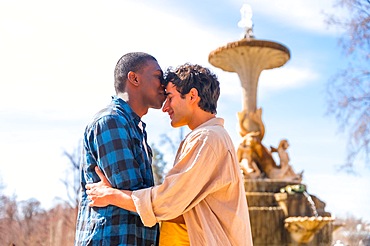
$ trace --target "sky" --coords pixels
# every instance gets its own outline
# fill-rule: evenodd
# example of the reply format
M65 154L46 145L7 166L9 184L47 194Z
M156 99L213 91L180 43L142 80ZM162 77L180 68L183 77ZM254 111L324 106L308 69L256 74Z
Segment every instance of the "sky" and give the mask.
M336 171L337 167L345 162L347 134L339 128L335 119L327 114L325 87L330 79L347 61L338 44L338 39L343 33L340 29L328 28L324 21L326 13L346 14L333 7L333 0L324 1L318 0L305 1L301 0L206 0L202 1L140 0L82 0L78 1L22 0L0 0L0 180L5 187L2 192L10 196L15 195L19 201L36 197L46 209L54 205L56 197L65 197L65 188L60 180L65 178L69 162L63 152L72 153L77 149L86 125L95 113L109 103L114 92L113 85L113 73L115 64L124 53L141 50L156 57L162 69L188 62L208 67L218 76L221 86L221 93L218 105L218 116L225 119L225 126L237 147L240 141L236 116L242 105L241 85L237 74L224 71L211 65L208 61L209 53L221 46L241 39L245 31L237 25L241 18L240 9L244 3L250 4L253 12L252 22L255 38L279 43L287 47L291 54L290 60L282 67L263 71L258 82L257 106L263 109L262 118L267 129L262 143L266 146L277 146L281 139L288 139L291 164L297 172L304 171L302 183L306 184L308 193L316 196L326 204L326 211L337 217L352 215L370 222L370 190L370 170L361 161L357 168L358 176ZM166 134L175 142L190 130L171 128L168 116L159 110L150 110L142 119L148 124L149 144L162 147L162 151L169 154L173 152L167 145L161 145L162 134Z

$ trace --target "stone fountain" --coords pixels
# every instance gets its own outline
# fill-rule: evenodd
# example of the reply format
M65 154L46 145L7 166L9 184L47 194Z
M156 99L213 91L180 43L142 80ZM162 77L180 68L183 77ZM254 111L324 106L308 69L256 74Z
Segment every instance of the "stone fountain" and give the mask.
M237 113L239 121L239 131L241 138L237 151L240 167L245 179L245 187L249 208L254 246L317 245L327 246L332 244L332 233L334 229L333 219L329 213L325 211L325 203L307 192L306 185L302 184L302 173L296 173L292 168L287 150L289 144L287 139L282 139L277 147L266 148L263 143L265 128L262 118L262 108L257 108L257 89L259 77L263 70L281 67L290 59L290 52L288 48L281 44L271 41L256 39L253 34L252 11L249 5L244 4L241 10L241 20L238 25L246 30L243 38L216 49L209 54L209 62L214 66L228 72L236 72L240 78L243 98L241 111ZM273 157L272 152L277 152L280 160L278 165Z

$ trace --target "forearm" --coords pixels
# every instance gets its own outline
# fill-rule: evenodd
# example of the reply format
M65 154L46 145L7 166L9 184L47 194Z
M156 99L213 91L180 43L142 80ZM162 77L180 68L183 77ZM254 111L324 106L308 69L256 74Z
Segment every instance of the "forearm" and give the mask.
M112 192L109 196L108 199L110 200L111 204L112 205L128 210L133 212L137 212L135 205L132 198L131 197L132 192L133 191L113 189L112 187ZM186 224L182 215L181 215L176 218L167 221L180 224Z
M137 212L135 205L132 198L131 197L132 192L133 191L113 189L112 187L112 192L108 197L109 200L111 204L112 205L128 210L133 212ZM170 222L181 224L185 224L185 223L184 219L182 214L176 218L167 221Z
M111 188L113 189L107 198L108 200L109 198L109 203L112 205L128 210L133 212L137 212L136 208L133 201L131 197L132 192L127 190L120 190Z

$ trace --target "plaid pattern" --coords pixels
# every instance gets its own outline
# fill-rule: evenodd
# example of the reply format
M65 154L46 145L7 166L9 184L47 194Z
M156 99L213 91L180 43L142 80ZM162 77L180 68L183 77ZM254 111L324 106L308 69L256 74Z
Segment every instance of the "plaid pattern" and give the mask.
M77 223L75 245L104 245L108 246L115 245L138 245L142 246L151 245L157 245L158 237L158 225L151 228L145 227L137 213L132 212L113 206L109 206L102 208L89 208L88 201L84 184L100 181L93 168L98 165L113 186L118 189L135 190L150 187L154 185L154 181L151 166L152 152L148 144L147 147L149 158L146 154L143 142L146 137L145 124L143 123L143 132L138 126L141 120L139 116L134 113L127 103L117 97L113 97L112 103L106 108L100 111L94 118L91 124L87 126L84 136L84 159L81 165L81 195Z

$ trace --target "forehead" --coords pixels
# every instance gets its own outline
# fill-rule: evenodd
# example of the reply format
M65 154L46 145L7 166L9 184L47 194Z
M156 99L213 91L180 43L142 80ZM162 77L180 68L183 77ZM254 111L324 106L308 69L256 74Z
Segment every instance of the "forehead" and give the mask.
M175 92L179 92L176 90L176 86L171 82L169 82L166 87L166 89L165 87L167 93L171 93L173 94Z
M152 72L159 71L161 74L162 72L162 70L157 61L153 60L149 59L151 60L147 60L145 65L144 68L143 66L144 70Z

